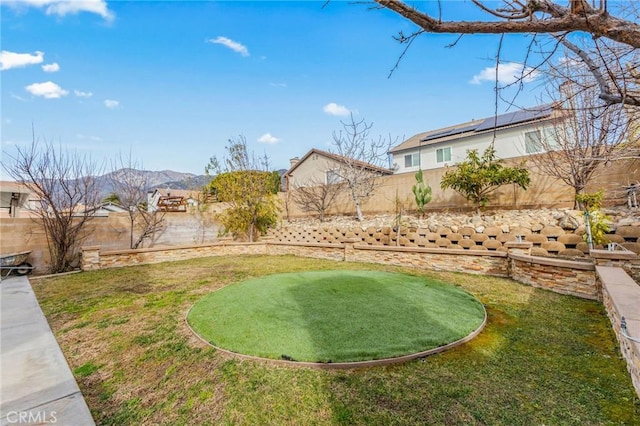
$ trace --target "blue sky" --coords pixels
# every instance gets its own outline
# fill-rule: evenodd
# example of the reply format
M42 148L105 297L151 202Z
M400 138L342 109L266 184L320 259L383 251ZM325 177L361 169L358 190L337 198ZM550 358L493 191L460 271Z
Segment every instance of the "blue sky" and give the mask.
M108 164L119 152L129 153L148 170L171 170L202 174L210 156L222 156L228 139L242 134L256 154L268 154L273 169L288 168L289 158L304 155L310 148L331 149L332 132L342 129L340 122L350 114L374 124L370 135L397 138L397 142L421 132L494 114L494 66L499 37L488 35L464 36L453 49L445 47L456 39L447 35L423 35L410 48L391 77L389 73L405 48L392 38L400 31L410 35L416 26L391 12L335 0L328 4L310 1L257 2L239 1L131 1L1 0L2 152L11 153L32 141L32 124L37 137L82 152ZM503 40L501 78L504 82L520 71L528 38L514 34ZM539 79L526 84L516 102L522 107L535 105L542 86ZM444 16L471 16L472 8L467 1L444 1ZM415 2L419 9L432 10L436 2ZM507 105L501 102L498 112L506 112Z

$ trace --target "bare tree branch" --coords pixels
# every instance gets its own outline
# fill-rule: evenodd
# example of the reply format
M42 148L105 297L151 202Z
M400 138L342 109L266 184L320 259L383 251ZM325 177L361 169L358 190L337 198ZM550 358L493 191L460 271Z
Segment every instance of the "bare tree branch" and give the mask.
M399 0L374 0L379 4L407 18L428 32L435 33L470 34L483 33L488 34L511 33L550 33L584 31L591 34L595 37L604 37L636 48L640 48L640 27L637 23L613 16L605 11L594 9L586 4L581 13L576 13L549 0L530 0L523 4L519 13L514 12L513 16L501 21L440 21L414 8ZM491 12L493 16L504 18L500 13L483 6L482 10ZM529 19L536 14L544 14L544 19ZM473 3L479 6L478 0Z

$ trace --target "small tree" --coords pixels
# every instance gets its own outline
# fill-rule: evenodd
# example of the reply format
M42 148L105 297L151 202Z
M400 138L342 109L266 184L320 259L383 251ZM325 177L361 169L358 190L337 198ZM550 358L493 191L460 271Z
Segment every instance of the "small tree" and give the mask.
M317 214L319 221L323 222L326 214L333 205L337 196L344 188L342 184L338 183L329 183L318 180L311 180L291 190L291 198L300 208L303 212L309 212Z
M14 180L23 184L41 201L35 212L44 228L51 260L50 273L64 272L72 269L80 244L86 236L86 227L93 218L91 209L98 205L100 189L95 177L101 169L89 157L54 146L50 143L39 143L34 137L31 145L24 149L18 147L15 155L4 153L11 160L3 163L3 167Z
M473 202L478 208L486 206L490 194L502 185L513 183L526 190L530 182L529 172L523 167L505 167L500 159L496 159L494 147L492 143L480 157L477 150L468 150L466 160L456 165L454 169L446 171L441 181L441 189L450 188L458 192L468 200Z
M423 173L421 169L415 174L415 178L417 183L413 185L412 189L418 209L421 217L424 217L424 210L426 205L431 201L432 197L432 190L429 185L425 185L423 177Z
M341 122L343 130L333 133L333 144L336 153L340 158L338 168L335 172L339 181L343 182L349 191L355 207L357 217L360 222L364 220L361 208L361 204L367 199L372 196L379 182L376 178L381 175L385 169L384 165L387 153L393 143L392 139L386 140L381 137L377 139L369 139L369 134L373 124L366 123L365 120L356 121L351 113L349 122Z
M108 177L120 205L128 211L130 238L130 248L136 249L146 240L164 229L165 222L164 218L165 212L149 211L146 196L149 185L146 172L139 170L140 165L132 159L131 152L126 158L120 153L112 165L112 171ZM135 229L140 230L136 238Z
M244 136L240 135L237 139L229 139L226 149L227 155L221 164L216 157L212 157L205 170L208 175L213 171L218 174L209 185L209 191L216 194L218 201L229 203L229 208L217 216L224 228L225 232L230 232L235 238L245 238L251 242L255 240L259 234L264 234L268 228L276 224L279 208L275 194L279 188L279 179L275 179L277 172L268 172L268 160L267 156L258 159L253 153L249 153Z
M584 193L576 194L576 203L583 206L585 218L586 232L584 237L590 249L593 249L594 244L605 244L609 241L605 236L610 230L608 223L609 217L601 212L602 203L604 196L604 190L593 193Z

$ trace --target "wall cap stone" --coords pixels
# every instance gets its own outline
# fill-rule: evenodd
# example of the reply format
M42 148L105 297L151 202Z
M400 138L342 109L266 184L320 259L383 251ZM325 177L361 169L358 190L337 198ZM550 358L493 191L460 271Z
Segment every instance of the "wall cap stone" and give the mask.
M562 259L557 259L513 253L509 253L509 258L511 259L529 263L571 269L587 270L592 271L596 269L593 263L566 260Z
M444 254L455 255L483 256L498 257L506 257L509 255L505 252L502 252L486 250L472 250L456 249L436 248L414 247L392 246L380 246L356 245L353 247L357 250L388 251L419 253Z
M103 255L130 254L139 253L156 252L169 250L186 249L192 249L211 247L221 247L224 245L229 245L231 244L215 243L210 244L194 244L188 245L166 246L157 246L149 248L133 249L125 249L117 250L101 251L102 256ZM257 244L255 243L235 243L232 245L249 244ZM263 242L258 244L264 244Z
M342 244L320 243L290 242L268 241L267 245L291 246L302 247L307 247L330 248L334 248L344 250L344 245Z
M614 251L595 249L591 249L589 253L592 258L600 259L623 260L633 260L638 259L638 255L631 251L624 251L620 250L618 251Z

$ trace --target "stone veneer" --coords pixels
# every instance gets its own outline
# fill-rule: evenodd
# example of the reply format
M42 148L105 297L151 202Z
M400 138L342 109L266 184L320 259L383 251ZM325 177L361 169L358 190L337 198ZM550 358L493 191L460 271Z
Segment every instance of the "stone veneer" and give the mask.
M621 352L626 361L636 392L640 397L640 343L632 341L623 335L621 331L621 318L625 317L627 324L627 333L636 339L640 339L640 287L623 269L609 266L597 266L596 270L602 285L603 302L619 343Z
M343 240L342 244L314 243L285 243L269 240L253 243L239 243L227 241L214 244L113 251L102 251L96 246L83 248L82 270L92 270L189 259L199 257L251 254L272 255L289 255L334 260L384 264L436 270L471 273L505 277L510 277L519 282L552 291L596 300L600 298L600 291L592 263L554 259L527 255L532 243L506 243L504 251L470 250L441 248L369 246L359 243L357 238Z
M595 269L593 263L572 261L542 257L536 257L523 254L511 253L509 257L510 263L510 275L513 280L539 288L550 290L557 293L566 294L589 299L598 300L600 296L599 284L594 273Z

